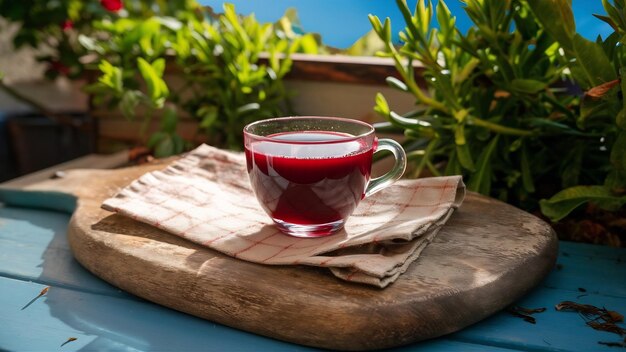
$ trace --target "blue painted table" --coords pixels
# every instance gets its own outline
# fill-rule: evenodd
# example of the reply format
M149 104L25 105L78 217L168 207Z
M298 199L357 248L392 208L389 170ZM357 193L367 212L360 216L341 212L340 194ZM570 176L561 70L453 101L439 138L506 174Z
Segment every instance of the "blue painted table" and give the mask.
M65 237L70 214L61 212L4 206L0 211L0 350L19 351L127 350L216 351L257 350L288 351L313 349L275 340L230 328L159 306L121 291L87 272L73 258ZM516 304L530 308L546 307L547 311L534 315L537 319L535 326L504 311L459 332L438 339L398 348L407 351L497 351L514 350L537 351L612 351L616 349L598 344L599 341L617 342L621 340L618 335L591 329L577 313L555 311L554 306L561 301L570 300L626 313L626 250L590 245L561 242L557 267L543 283ZM57 207L72 210L71 199L56 199ZM48 285L48 293L22 309ZM70 338L77 339L60 346Z

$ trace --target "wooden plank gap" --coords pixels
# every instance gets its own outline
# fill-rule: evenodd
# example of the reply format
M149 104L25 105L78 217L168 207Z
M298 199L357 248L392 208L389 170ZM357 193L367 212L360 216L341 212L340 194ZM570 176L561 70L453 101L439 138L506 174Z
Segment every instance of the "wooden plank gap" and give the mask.
M88 289L78 286L69 284L54 280L36 279L19 275L11 274L3 272L0 272L0 278L10 279L24 282L44 285L78 292L110 297L117 298L126 299L139 302L146 302L148 301L119 289L116 291L103 291Z

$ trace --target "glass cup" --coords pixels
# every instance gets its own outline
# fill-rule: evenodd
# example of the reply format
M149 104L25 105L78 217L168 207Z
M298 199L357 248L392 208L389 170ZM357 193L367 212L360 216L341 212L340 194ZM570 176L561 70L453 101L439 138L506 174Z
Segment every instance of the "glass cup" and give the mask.
M341 229L360 201L390 185L402 176L406 167L406 156L402 146L390 139L377 139L372 125L357 120L329 117L286 117L257 121L244 127L244 139L247 167L252 187L260 204L282 232L297 237L320 237L329 235ZM373 153L381 150L387 150L394 154L395 163L392 169L384 175L370 180Z

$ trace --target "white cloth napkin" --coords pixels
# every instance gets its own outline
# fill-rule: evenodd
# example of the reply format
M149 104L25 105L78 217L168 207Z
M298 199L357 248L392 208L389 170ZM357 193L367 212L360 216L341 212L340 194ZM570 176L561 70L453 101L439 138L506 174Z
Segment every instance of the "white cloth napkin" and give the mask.
M438 177L413 180L402 180L362 201L347 222L344 229L331 236L309 239L291 237L280 232L259 205L249 183L244 155L202 145L163 170L147 173L103 203L103 208L132 218L236 258L262 264L279 265L306 265L327 267L340 279L384 287L395 281L417 258L464 199L465 187L460 176Z

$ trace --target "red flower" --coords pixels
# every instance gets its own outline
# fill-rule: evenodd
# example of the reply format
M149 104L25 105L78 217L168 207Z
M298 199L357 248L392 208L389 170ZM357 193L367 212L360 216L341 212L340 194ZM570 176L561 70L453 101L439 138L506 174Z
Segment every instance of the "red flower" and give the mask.
M67 19L61 25L61 29L64 31L69 30L73 28L73 22L71 20Z
M116 12L122 9L123 5L122 0L100 0L100 4L107 10L112 12Z
M62 75L68 75L70 71L70 68L59 61L55 60L50 62L50 69Z

